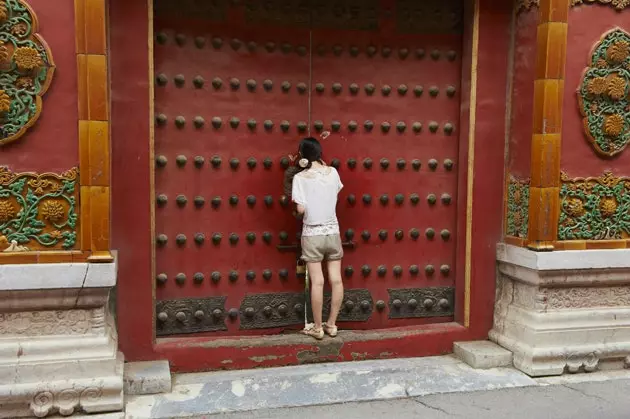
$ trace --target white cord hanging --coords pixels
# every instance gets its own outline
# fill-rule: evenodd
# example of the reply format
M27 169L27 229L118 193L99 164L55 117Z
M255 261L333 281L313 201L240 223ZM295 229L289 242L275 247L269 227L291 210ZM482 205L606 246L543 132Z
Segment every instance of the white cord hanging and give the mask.
M307 315L308 309L308 302L310 301L309 282L309 277L308 264L305 264L305 296L304 313L305 329L308 329L309 327L308 319Z

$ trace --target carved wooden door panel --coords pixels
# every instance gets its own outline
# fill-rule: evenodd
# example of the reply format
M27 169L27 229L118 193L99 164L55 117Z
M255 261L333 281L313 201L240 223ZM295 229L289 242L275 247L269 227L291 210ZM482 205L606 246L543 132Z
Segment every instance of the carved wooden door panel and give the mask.
M156 332L158 336L198 333L221 335L276 333L284 328L299 328L304 318L304 287L295 270L295 253L278 250L296 242L296 224L282 188L283 173L288 164L287 154L295 151L299 139L309 133L322 139L328 162L338 167L345 186L338 209L344 239L357 245L347 250L344 265L346 292L341 318L347 328L367 329L453 320L454 293L459 95L461 68L461 5L459 1L329 0L294 1L155 0L155 145Z
M337 212L346 238L357 241L356 251L346 251L344 281L347 289L365 290L374 302L374 311L367 321L356 322L346 326L363 329L452 320L454 306L456 210L460 103L462 2L457 1L409 1L348 0L330 2L325 9L339 14L315 13L313 23L312 87L311 116L316 132L331 132L323 144L327 160L339 168L344 187ZM351 304L346 310L354 310Z

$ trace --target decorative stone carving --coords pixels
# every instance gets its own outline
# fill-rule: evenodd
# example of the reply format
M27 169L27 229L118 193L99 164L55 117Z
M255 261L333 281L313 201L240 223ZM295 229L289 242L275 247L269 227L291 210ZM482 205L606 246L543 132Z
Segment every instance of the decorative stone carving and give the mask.
M607 368L623 368L630 357L630 251L626 249L592 251L540 252L500 243L497 247L498 272L493 329L489 333L490 339L513 352L514 366L531 376L560 375L564 373L589 372L597 370L601 362L607 362Z
M517 13L519 12L528 11L534 7L539 7L539 4L540 0L517 0Z
M31 412L37 417L44 417L54 411L58 411L63 416L67 416L71 415L76 411L80 409L82 404L86 404L93 403L102 397L102 388L96 387L88 387L83 389L78 388L65 389L55 394L49 391L42 391L36 394L30 403Z
M36 336L55 335L83 335L91 332L92 326L91 322L92 316L92 311L88 310L58 310L54 311L42 311L10 313L0 313L0 337L4 337L22 335Z
M50 86L55 67L50 49L44 40L38 33L38 21L36 15L27 3L22 0L0 0L0 146L18 139L37 121L42 110L42 97Z
M528 233L529 196L530 179L522 180L510 175L507 191L507 212L506 235L521 238L526 238Z
M78 180L78 169L74 168L60 174L48 173L39 174L33 173L12 173L8 168L0 166L0 251L17 251L47 249L58 249L69 250L76 247L78 230L77 226L78 218L77 210L79 189L77 184Z
M569 178L565 173L561 173L560 201L561 199L558 233L559 240L572 240L585 239L589 240L618 239L630 235L630 214L627 209L630 204L630 178L614 176L611 172L607 172L603 176L584 178Z
M547 296L535 288L521 283L514 283L511 291L513 296L512 302L515 305L523 307L534 307L537 309L546 309Z
M583 308L594 307L613 307L630 306L630 287L624 286L619 287L569 288L556 288L546 290L544 296L547 302L547 308L552 309Z
M578 353L571 353L566 356L566 371L570 373L577 373L582 371L587 372L592 372L598 369L600 360L598 352L590 352L585 355Z
M574 6L585 4L594 4L609 5L613 7L618 11L620 11L630 5L630 0L572 0L571 5Z
M595 46L591 55L590 65L585 70L577 93L586 136L596 152L605 157L611 157L621 152L627 145L630 140L630 100L628 96L630 85L630 34L618 28L606 33Z
M44 417L48 415L53 407L54 397L52 393L48 391L44 391L36 394L30 404L30 408L33 414L37 417Z

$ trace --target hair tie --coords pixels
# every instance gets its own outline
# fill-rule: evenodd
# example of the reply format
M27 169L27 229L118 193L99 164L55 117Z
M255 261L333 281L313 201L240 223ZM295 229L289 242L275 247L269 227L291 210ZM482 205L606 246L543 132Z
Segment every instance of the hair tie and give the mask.
M308 166L309 162L309 160L305 158L303 158L299 160L298 165L302 168L306 168Z

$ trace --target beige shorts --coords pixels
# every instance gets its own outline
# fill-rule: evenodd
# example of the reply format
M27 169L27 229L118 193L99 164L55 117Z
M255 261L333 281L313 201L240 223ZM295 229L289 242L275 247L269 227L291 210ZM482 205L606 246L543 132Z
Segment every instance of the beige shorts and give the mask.
M303 236L301 240L302 252L302 259L307 262L320 262L324 260L333 261L343 259L343 250L341 238L339 234L333 234L331 235L307 236Z

